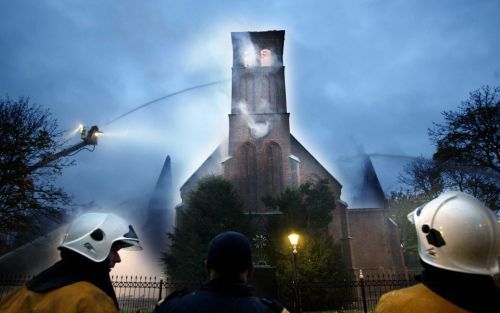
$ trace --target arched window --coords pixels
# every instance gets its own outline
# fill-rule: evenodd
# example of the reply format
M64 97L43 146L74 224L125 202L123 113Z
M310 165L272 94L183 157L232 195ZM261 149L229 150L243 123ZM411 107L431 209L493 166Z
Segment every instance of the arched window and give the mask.
M294 188L298 188L300 184L300 160L295 156L291 155L289 159L290 163L291 179L291 187Z
M256 211L257 201L257 172L256 153L256 149L254 145L250 142L246 142L240 146L238 151L239 183L239 189L246 206L248 210Z
M240 96L240 101L242 101L246 103L248 111L253 112L255 111L255 88L254 77L251 75L246 75L242 77L241 76L239 88Z
M260 83L260 97L258 109L259 113L266 113L273 112L272 109L271 104L272 106L271 98L270 81L270 77L266 75L261 78Z
M277 78L275 74L270 74L269 81L269 103L272 104L271 108L272 112L279 112L280 105L279 102L279 90L278 85L279 83Z
M266 190L268 194L273 195L277 195L282 192L283 182L282 159L282 154L280 146L276 142L272 142L268 144L265 150L266 168Z

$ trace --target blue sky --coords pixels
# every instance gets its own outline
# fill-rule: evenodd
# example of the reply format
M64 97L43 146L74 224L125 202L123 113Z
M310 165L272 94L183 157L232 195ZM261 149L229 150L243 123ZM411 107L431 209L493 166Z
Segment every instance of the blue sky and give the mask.
M353 175L352 165L360 152L394 155L431 157L433 149L426 130L441 119L440 111L455 109L469 92L483 85L500 86L500 1L494 1L218 1L0 1L0 95L12 97L29 96L32 101L50 109L62 128L70 130L79 124L98 125L108 135L101 138L95 152L82 152L75 156L78 165L66 170L60 181L79 203L94 200L103 205L115 204L135 195L151 192L166 155L171 154L176 188L187 179L227 134L231 91L229 83L190 92L150 106L106 127L102 126L115 117L148 101L194 85L230 78L232 57L230 31L286 30L284 60L286 70L287 97L292 133L347 187ZM397 187L397 175L407 159L376 157L373 161L386 192Z

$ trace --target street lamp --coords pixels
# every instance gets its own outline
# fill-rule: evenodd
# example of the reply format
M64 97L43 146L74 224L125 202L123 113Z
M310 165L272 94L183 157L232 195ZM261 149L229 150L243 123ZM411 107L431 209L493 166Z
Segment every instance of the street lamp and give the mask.
M301 313L300 294L298 286L298 282L297 259L297 246L299 239L299 235L295 233L291 233L288 237L293 249L292 251L293 257L293 277L292 281L294 293L294 301L293 305L294 307L293 309L294 313Z
M299 237L299 235L295 233L291 233L288 237L289 240L293 248L293 253L296 254L297 254L297 252L296 248L298 243Z

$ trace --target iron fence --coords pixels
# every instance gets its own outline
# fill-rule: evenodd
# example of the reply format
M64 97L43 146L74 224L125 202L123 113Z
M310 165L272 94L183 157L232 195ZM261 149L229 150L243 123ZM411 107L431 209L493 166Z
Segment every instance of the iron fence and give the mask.
M379 299L383 294L392 290L408 287L419 282L415 278L416 274L410 273L412 274L383 274L367 275L366 278L358 280L358 284L361 290L365 289L366 296L361 298L366 302L366 306L368 307L368 311L373 311Z
M311 282L300 283L302 312L368 313L373 311L378 300L382 294L392 290L406 287L416 283L413 275L380 274L371 275L347 281ZM113 276L112 280L122 313L139 313L152 312L157 302L173 291L186 288L191 290L196 288L200 285L195 283L176 282L166 279L154 277L132 276ZM0 278L0 300L31 279L31 275L13 275Z
M133 276L112 276L111 279L120 306L121 312L128 313L141 313L152 312L156 304L167 295L175 290L184 289L195 289L200 285L196 283L176 282L166 279L155 277ZM0 277L0 300L22 286L33 276L29 275L9 275Z
M385 273L366 275L348 280L338 281L332 281L312 282L302 278L302 282L299 285L299 312L349 313L369 313L373 312L379 299L383 294L392 290L408 287L417 283L414 273ZM286 288L284 294L278 294L279 300L285 302L289 308L293 306L293 293L287 291L290 289Z

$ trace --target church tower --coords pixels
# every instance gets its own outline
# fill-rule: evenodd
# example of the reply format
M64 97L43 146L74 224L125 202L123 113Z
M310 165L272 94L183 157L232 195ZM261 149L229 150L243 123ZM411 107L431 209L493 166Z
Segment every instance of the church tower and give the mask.
M267 31L265 32L238 32L232 33L233 56L231 114L229 114L229 131L228 154L230 158L224 162L224 176L237 186L242 196L247 210L254 212L262 212L266 210L260 198L266 195L277 195L289 187L298 183L298 177L292 177L292 168L299 165L291 157L289 116L287 112L283 61L284 31ZM298 175L296 168L294 174Z
M289 116L287 108L283 59L285 31L266 31L264 32L235 32L231 34L233 52L231 110L229 117L229 134L182 186L180 190L183 204L178 206L178 210L183 209L191 191L195 189L201 178L210 175L222 175L237 187L244 203L244 210L255 218L256 226L262 227L270 215L280 215L275 211L271 212L266 208L261 199L266 195L277 196L288 188L294 189L307 182L314 183L326 180L336 200L332 205L331 220L327 232L341 247L345 262L349 267L367 269L374 268L373 264L384 270L399 270L404 267L401 255L401 249L393 223L384 215L385 209L366 208L349 210L348 203L341 201L342 184L290 133ZM373 166L369 160L365 165L364 183L359 201L376 200L384 206L386 203ZM352 246L354 241L359 246ZM373 232L380 236L372 236Z

